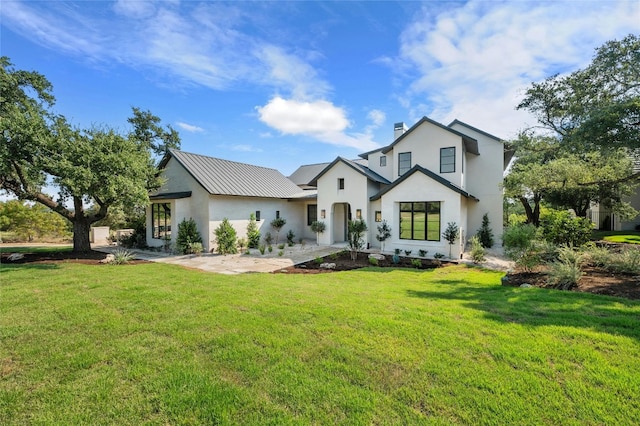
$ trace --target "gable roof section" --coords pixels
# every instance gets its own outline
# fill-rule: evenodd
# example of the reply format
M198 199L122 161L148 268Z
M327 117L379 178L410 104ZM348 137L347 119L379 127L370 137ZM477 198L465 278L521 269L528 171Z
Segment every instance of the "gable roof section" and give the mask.
M385 154L392 150L394 146L400 142L417 128L425 123L429 123L454 134L462 138L466 151L472 154L479 155L478 146L478 141L475 139L467 135L428 118L425 116L400 136L391 144L382 150L382 153ZM372 151L364 154L369 154L376 151Z
M395 181L389 186L385 188L375 195L369 198L371 202L380 199L385 194L395 188L396 186L400 185L411 176L416 173L421 173L429 177L437 182L467 198L479 201L479 199L451 182L434 173L429 170L418 165L416 165L400 178Z
M257 166L195 154L180 151L171 149L162 161L160 167L164 167L170 158L174 158L206 191L213 195L222 195L273 198L291 198L296 196L302 191L297 185L274 169Z
M369 168L362 164L361 165L361 161L354 161L345 159L341 157L337 157L333 162L328 165L316 176L309 182L309 185L317 186L317 180L333 167L339 162L343 163L374 182L386 184L390 184L390 181L369 169Z
M304 187L313 186L311 182L315 182L315 178L331 163L327 162L323 163L311 164L301 166L293 172L289 179L299 186ZM367 159L357 159L355 160L346 160L366 167L368 163Z
M486 132L472 126L457 119L456 119L448 125L450 127L458 124L492 139L498 142L503 143L504 147L503 162L503 168L505 171L514 155L514 150L506 141Z

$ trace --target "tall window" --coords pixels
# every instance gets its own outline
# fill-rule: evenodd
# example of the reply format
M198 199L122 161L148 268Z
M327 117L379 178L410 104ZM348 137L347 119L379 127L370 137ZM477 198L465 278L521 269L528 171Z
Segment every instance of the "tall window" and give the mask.
M398 156L398 175L400 176L404 174L411 169L411 152L407 152L403 153L399 153Z
M440 202L404 202L400 204L400 239L419 240L436 241L440 241Z
M256 211L255 213L256 221L260 221L261 219L261 213L260 211Z
M310 226L313 222L317 221L317 205L315 204L311 204L307 205L307 225Z
M170 238L171 234L171 207L170 203L154 203L151 205L152 211L152 218L153 238L157 239Z
M381 222L382 220L382 216L381 211L375 211L375 222Z
M344 190L344 178L338 178L338 189L340 190Z
M383 156L380 157L380 165L381 167L385 167L386 165L386 161L387 157L383 155Z
M450 147L446 148L440 148L440 173L448 173L455 172L455 147Z

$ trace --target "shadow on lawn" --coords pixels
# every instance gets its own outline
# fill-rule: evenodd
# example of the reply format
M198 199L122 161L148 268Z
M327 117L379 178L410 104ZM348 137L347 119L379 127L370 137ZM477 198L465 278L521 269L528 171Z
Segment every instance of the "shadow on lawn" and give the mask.
M47 270L58 269L61 267L57 264L49 263L40 263L36 264L30 263L8 263L2 262L0 265L0 274L8 273L13 269L18 269L18 268L22 270L26 269L39 270Z
M523 324L533 326L564 326L591 329L615 335L623 335L640 340L640 308L640 302L607 296L556 290L535 288L527 289L499 286L472 286L454 279L442 279L433 282L449 287L432 291L423 291L407 290L407 296L430 299L456 300L463 301L463 306L485 312L485 317L494 321Z

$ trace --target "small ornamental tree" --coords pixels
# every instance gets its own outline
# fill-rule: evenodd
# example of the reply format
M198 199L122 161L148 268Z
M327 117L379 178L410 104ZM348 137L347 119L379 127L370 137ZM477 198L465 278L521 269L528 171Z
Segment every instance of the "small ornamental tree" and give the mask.
M481 227L476 234L478 238L481 245L485 248L491 248L494 243L492 230L489 225L489 220L488 215L489 214L485 213L482 219L482 223Z
M261 234L257 226L255 214L251 212L249 222L247 226L247 244L249 248L258 248L260 243Z
M183 219L178 225L178 234L176 240L176 249L185 254L192 254L192 244L197 243L202 244L202 239L200 234L197 229L197 226L193 218L188 219L190 220Z
M381 242L381 251L384 251L384 243L387 239L391 237L392 233L391 232L391 228L388 224L386 220L383 220L381 224L377 227L378 233L376 237L377 240Z
M353 221L349 221L348 226L348 244L351 254L351 258L354 262L357 258L358 252L364 248L364 242L363 235L368 229L365 221L361 219Z
M450 245L449 258L451 258L452 246L458 238L459 234L459 228L455 222L449 222L445 230L442 235L443 237L448 243Z
M325 223L321 221L313 221L311 225L311 229L316 235L316 243L319 244L319 234L321 234L325 231L326 227Z
M224 218L220 225L216 228L214 232L216 236L216 240L218 245L218 253L224 255L229 254L233 254L237 253L237 235L235 230L227 218Z
M280 218L273 219L270 223L271 227L273 227L276 231L276 245L278 244L279 240L279 233L286 223L285 219L280 217Z

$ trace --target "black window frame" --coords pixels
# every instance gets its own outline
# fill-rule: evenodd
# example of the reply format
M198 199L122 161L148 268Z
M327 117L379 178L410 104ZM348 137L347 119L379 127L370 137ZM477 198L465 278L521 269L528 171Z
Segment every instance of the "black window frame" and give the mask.
M157 239L166 239L167 237L171 238L171 203L152 203L151 205L152 215L151 213L152 221L152 238Z
M410 152L400 152L402 153L398 153L398 176L402 176L403 175L411 169L412 165L412 153ZM407 155L408 157L408 165L406 164L407 162ZM403 167L403 163L405 163L404 165Z
M380 155L380 167L386 167L387 164L386 159L387 161L387 157L386 155L382 155L381 157Z
M441 211L442 203L439 201L424 201L420 202L399 202L399 239L406 240L433 241L441 241L441 231L442 227L441 223L442 217ZM403 233L402 221L403 213L410 213L410 229L409 227L410 238L403 237ZM417 225L420 222L415 220L418 214L424 215L424 233L421 234ZM430 214L434 214L437 209L437 223L429 219ZM432 226L436 223L435 230Z
M262 221L261 220L260 215L261 217L261 211L257 210L258 211L255 211L256 222Z
M440 173L455 173L456 169L456 147L444 147L440 149Z
M380 211L375 211L375 215L374 218L375 222L382 222L382 212Z
M318 220L317 204L308 204L307 207L307 225L311 227L312 223Z
M344 190L345 186L345 179L343 178L338 178L338 190Z

